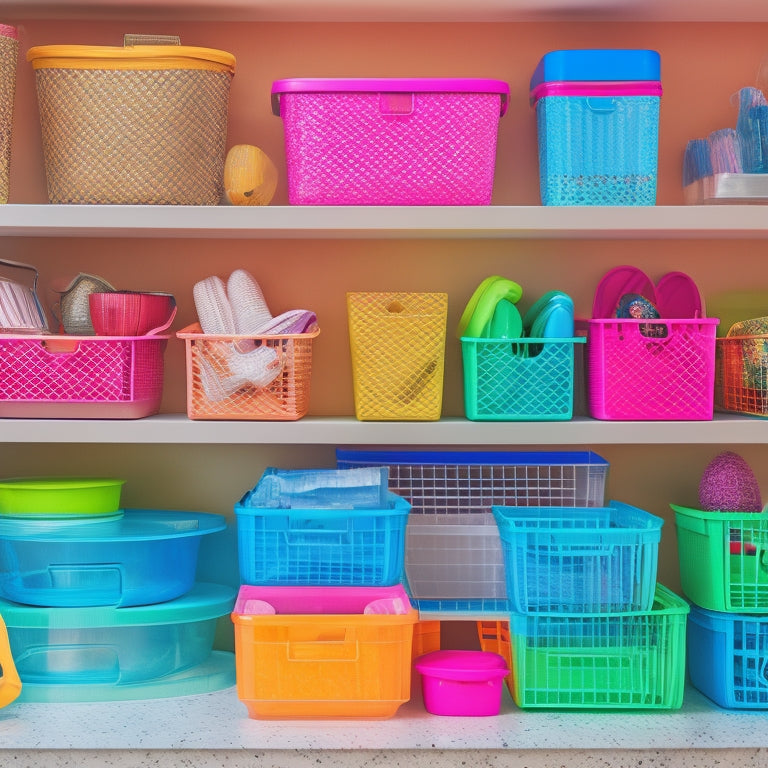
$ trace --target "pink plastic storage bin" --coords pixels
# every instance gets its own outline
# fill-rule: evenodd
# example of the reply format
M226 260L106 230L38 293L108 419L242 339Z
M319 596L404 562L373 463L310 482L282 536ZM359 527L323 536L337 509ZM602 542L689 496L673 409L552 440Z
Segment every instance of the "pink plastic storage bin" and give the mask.
M0 338L0 418L107 418L134 419L158 413L162 398L164 374L163 356L169 336L122 337L9 335L2 334Z
M438 650L417 658L413 667L421 673L424 705L427 711L437 715L460 716L489 716L498 715L500 711L503 682L510 671L503 657L493 652L468 650Z
M609 420L711 420L713 415L715 342L717 319L674 320L594 319L588 321L587 348L587 382L590 413L594 418Z
M272 87L272 111L284 120L289 203L297 205L487 205L491 202L496 154L498 124L507 107L510 87L502 81L482 79L385 78L381 79L306 79L277 80Z

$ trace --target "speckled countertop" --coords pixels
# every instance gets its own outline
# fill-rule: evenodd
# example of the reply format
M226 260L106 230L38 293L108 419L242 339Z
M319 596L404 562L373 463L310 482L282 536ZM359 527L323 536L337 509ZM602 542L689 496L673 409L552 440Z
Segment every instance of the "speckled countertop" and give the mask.
M14 768L90 766L232 766L372 766L485 766L520 765L528 768L570 766L577 768L623 768L627 766L693 768L708 766L768 767L768 714L764 711L729 711L718 708L694 689L687 688L683 708L675 711L582 712L520 711L505 690L500 716L475 718L437 717L426 712L418 695L402 707L394 718L377 721L360 720L268 721L249 719L234 687L211 693L145 701L61 704L13 703L0 710L0 764Z

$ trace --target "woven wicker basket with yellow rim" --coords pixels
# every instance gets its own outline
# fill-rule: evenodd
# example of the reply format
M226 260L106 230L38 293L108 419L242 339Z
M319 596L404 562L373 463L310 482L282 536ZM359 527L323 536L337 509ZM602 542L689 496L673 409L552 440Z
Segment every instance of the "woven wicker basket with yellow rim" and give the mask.
M175 45L141 45L119 47L62 45L32 47L26 55L35 70L49 200L53 203L209 205L219 204L222 192L230 86L236 64L232 54L213 49Z

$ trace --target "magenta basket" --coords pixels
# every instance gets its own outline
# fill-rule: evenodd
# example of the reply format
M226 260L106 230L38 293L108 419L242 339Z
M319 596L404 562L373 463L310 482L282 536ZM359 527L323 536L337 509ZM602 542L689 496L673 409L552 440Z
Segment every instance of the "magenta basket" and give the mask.
M298 205L489 205L492 197L499 118L505 113L509 97L509 85L498 80L474 79L391 78L377 79L309 79L276 80L272 88L272 111L282 118L284 126L289 203Z
M164 371L163 357L169 336L119 337L70 336L13 336L2 334L0 338L0 418L109 418L134 419L157 413L162 399Z
M594 418L610 420L711 420L713 415L715 339L719 319L674 320L594 319L588 321L587 350L587 380L590 412Z

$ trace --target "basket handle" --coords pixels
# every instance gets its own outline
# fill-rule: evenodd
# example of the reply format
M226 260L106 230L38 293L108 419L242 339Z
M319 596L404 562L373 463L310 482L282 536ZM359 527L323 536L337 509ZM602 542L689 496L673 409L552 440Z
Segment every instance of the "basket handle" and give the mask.
M170 45L181 45L180 37L172 35L155 35L128 33L124 35L123 43L124 47L138 46L143 45L147 46Z

